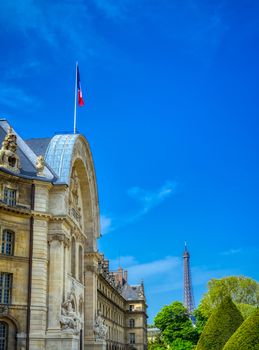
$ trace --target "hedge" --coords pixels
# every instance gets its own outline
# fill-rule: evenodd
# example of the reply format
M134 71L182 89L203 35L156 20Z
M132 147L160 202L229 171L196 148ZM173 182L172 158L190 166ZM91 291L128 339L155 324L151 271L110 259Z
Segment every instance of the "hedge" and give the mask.
M243 323L243 318L240 312L232 301L228 296L220 304L212 313L209 319L204 328L197 345L196 350L222 350L225 344L232 335L239 327Z
M225 345L223 350L259 350L259 309L258 309L254 312L255 313L243 322L243 323L231 337Z

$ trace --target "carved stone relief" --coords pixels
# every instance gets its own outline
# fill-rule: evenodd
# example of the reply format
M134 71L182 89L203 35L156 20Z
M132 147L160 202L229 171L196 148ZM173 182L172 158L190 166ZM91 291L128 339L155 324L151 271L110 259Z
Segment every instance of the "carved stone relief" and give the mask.
M72 296L73 292L73 287L72 285L71 291L68 295L66 300L62 303L61 308L61 315L60 319L61 329L62 331L74 334L78 334L80 332L81 326L81 320L77 313L75 309L75 305L74 305Z
M81 207L79 202L80 190L79 179L76 171L74 170L72 173L70 182L69 201L69 213L78 223L81 227Z
M107 335L108 327L105 325L104 320L101 315L101 311L99 309L98 311L95 320L94 329L94 333L97 341L98 340L106 340Z
M15 133L13 131L11 127L10 127L2 143L2 146L0 150L0 166L4 167L10 170L18 173L20 170L21 166L19 157L16 152L17 152L17 137Z
M6 305L1 305L0 308L0 316L4 316L7 315L9 310L8 311L8 306Z
M41 155L37 157L36 165L37 173L38 176L44 176L43 172L44 170L45 164L45 160L43 156Z
M70 240L69 238L64 235L66 234L61 233L58 233L54 234L48 235L48 241L49 245L52 241L59 241L60 243L64 243L65 246L69 247L70 245Z

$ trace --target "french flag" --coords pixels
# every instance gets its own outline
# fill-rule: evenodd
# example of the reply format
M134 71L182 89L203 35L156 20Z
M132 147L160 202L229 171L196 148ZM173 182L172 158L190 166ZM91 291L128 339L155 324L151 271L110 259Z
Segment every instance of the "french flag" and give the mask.
M77 90L78 100L78 104L79 106L83 106L84 104L84 102L82 92L80 78L79 69L77 64Z

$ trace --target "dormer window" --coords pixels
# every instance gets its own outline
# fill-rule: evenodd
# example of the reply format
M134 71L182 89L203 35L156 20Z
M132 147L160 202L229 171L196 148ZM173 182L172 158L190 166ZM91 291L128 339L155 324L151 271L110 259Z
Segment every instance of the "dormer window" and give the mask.
M10 167L15 167L16 165L16 158L14 157L10 157L12 156L8 157L8 163Z
M16 204L16 190L14 189L10 189L12 188L5 187L4 190L4 199L3 197L4 203L5 203L10 206L15 206Z
M134 311L134 305L130 304L132 305L129 305L129 311Z

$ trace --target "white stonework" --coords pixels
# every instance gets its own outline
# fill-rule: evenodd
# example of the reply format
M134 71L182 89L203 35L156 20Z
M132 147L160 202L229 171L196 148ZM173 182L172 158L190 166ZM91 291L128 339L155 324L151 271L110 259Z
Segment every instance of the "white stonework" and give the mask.
M104 258L97 250L97 240L100 236L99 209L97 190L93 161L88 143L82 135L57 135L46 143L45 154L38 154L37 150L40 144L42 149L43 142L40 138L26 143L13 131L17 137L17 156L15 146L12 154L15 164L12 172L12 162L0 164L0 238L2 244L6 231L11 234L12 240L10 253L5 240L3 250L0 254L0 273L11 278L7 300L0 301L5 306L0 311L0 326L9 330L6 342L8 349L52 350L100 350L111 349L122 350L131 349L146 350L146 304L144 295L134 293L139 309L137 313L129 310L130 301L126 297L131 288L119 273L113 274L103 268ZM7 138L8 125L7 121L0 121L0 142ZM136 329L129 329L128 321L130 317L135 317L138 323ZM136 333L136 344L129 344L129 333ZM8 162L8 157L2 160Z

